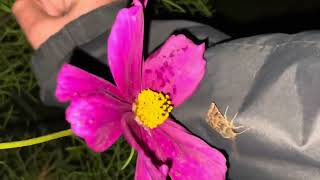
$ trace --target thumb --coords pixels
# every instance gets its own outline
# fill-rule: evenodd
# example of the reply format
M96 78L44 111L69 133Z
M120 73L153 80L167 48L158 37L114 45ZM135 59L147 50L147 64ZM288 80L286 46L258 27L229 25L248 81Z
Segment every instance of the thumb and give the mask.
M39 26L39 22L43 22L52 20L54 18L52 17L51 17L46 13L32 0L17 0L14 4L12 8L12 11L22 29L25 33L29 41L34 48L37 48L40 44L39 39L41 39L42 38L38 36L42 36L41 33L37 34L37 27ZM42 32L44 31L46 30L42 30Z
M74 0L35 0L35 1L48 15L56 17L65 15L67 13L71 10L72 6L77 2Z

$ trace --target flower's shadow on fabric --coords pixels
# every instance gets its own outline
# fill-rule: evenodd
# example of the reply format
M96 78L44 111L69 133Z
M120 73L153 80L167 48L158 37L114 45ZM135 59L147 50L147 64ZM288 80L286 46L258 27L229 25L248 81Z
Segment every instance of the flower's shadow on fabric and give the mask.
M209 40L208 38L204 39L199 39L190 32L189 30L185 29L180 29L175 31L170 35L178 35L182 34L192 41L194 43L198 45L203 44L201 43L205 43L207 49ZM163 45L163 43L161 44L154 49L153 52L154 52L158 49ZM147 46L149 45L147 41L144 42L146 42L145 47L149 47ZM149 55L147 54L144 56L146 57ZM146 50L145 52L147 52ZM150 54L152 54L151 52Z
M112 75L110 68L106 65L100 62L99 61L99 60L94 57L90 55L79 47L75 48L71 57L71 60L69 64L73 65L88 72L104 79L110 82L115 85L115 82Z

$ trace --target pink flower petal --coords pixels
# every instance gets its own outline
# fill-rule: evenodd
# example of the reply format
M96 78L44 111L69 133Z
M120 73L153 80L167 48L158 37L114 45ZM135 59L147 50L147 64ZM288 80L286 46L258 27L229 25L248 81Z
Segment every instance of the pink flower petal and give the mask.
M116 83L121 92L130 100L133 101L136 95L140 92L141 88L142 61L143 61L142 53L143 49L144 22L143 11L143 6L134 6L130 8L125 8L120 11L117 16L114 24L111 31L108 42L108 60L110 68Z
M70 100L75 97L86 96L91 95L95 93L104 93L109 94L119 99L124 99L119 91L115 86L101 78L91 74L85 71L74 66L68 64L64 64L58 74L57 83L57 87L55 92L55 96L57 97L60 102L65 102Z
M66 112L66 119L71 125L73 132L78 136L84 138L86 142L90 148L97 152L101 152L105 150L113 144L118 138L122 134L123 130L121 124L122 114L127 111L130 111L130 105L122 103L117 100L104 94L95 94L94 96L90 96L79 98L74 98L71 103Z
M131 112L127 112L129 113L125 113L122 117L122 121L121 119L123 130L124 128L124 136L128 142L135 150L139 152L143 152L144 150L143 148L144 144L143 139L140 138L143 137L140 133L145 133L145 130L139 125L137 123L134 119L135 117L133 113Z
M172 121L173 120L168 120L157 128L150 130L144 129L133 121L128 121L126 128L124 126L124 134L127 140L139 153L143 153L152 160L157 169L162 169L159 167L167 167L171 179L180 180L178 179L189 180L197 179L206 180L225 180L226 170L227 170L225 157L218 151L211 147L203 141L190 133L185 129Z
M136 165L135 180L166 180L167 175L168 176L167 171L168 169L166 165L161 166L163 167L158 168L154 165L149 157L145 156L143 152L139 152Z
M136 138L138 138L133 136L135 135L131 132L134 132L134 128L136 128L138 127L134 121L134 114L132 112L128 112L128 113L123 114L121 121L123 129L124 129L124 135L129 144L135 149L135 150L140 151L142 150L139 144L138 145Z
M203 141L197 137L191 134L186 131L176 127L177 124L170 120L168 120L151 134L153 134L154 141L158 143L159 150L158 154L165 157L173 160L172 166L169 172L170 177L175 180L191 180L195 179L208 180L224 180L226 176L227 167L225 157L217 150L211 147Z
M136 170L135 179L138 180L155 180L153 179L165 180L168 173L168 167L166 162L162 162L152 156L156 155L152 151L152 149L149 149L148 145L145 141L144 137L149 133L139 125L138 125L134 119L134 114L130 112L129 113L125 113L122 119L122 123L124 131L124 135L129 144L138 152L138 157L136 166ZM152 159L149 157L153 157Z
M188 39L183 35L172 35L166 42L163 46L148 58L143 67L143 89L150 88L153 90L158 91L169 94L175 107L179 106L181 104L190 96L191 96L198 86L202 79L204 75L205 71L205 61L203 57L205 49L204 44L199 45L195 45L192 41Z

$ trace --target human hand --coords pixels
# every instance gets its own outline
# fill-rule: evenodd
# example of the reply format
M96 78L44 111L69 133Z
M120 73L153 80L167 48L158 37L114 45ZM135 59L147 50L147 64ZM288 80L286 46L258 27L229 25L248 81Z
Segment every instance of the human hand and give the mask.
M37 49L43 43L51 36L63 28L67 24L80 16L97 8L110 3L115 0L17 0L13 6L12 11L21 27L25 33L27 38L33 47L33 48Z

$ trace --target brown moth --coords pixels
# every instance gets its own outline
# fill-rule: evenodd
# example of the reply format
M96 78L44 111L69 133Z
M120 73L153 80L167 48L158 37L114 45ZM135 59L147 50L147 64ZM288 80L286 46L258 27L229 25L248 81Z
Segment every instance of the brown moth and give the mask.
M238 129L243 128L245 127L243 126L235 126L234 123L234 119L236 118L237 114L230 120L228 119L226 115L228 110L228 106L225 111L224 115L221 114L218 108L215 104L216 103L211 103L211 104L207 113L207 117L206 119L208 124L215 130L224 138L233 140L235 139L237 135L241 134L250 129L248 128L240 132L237 132Z

